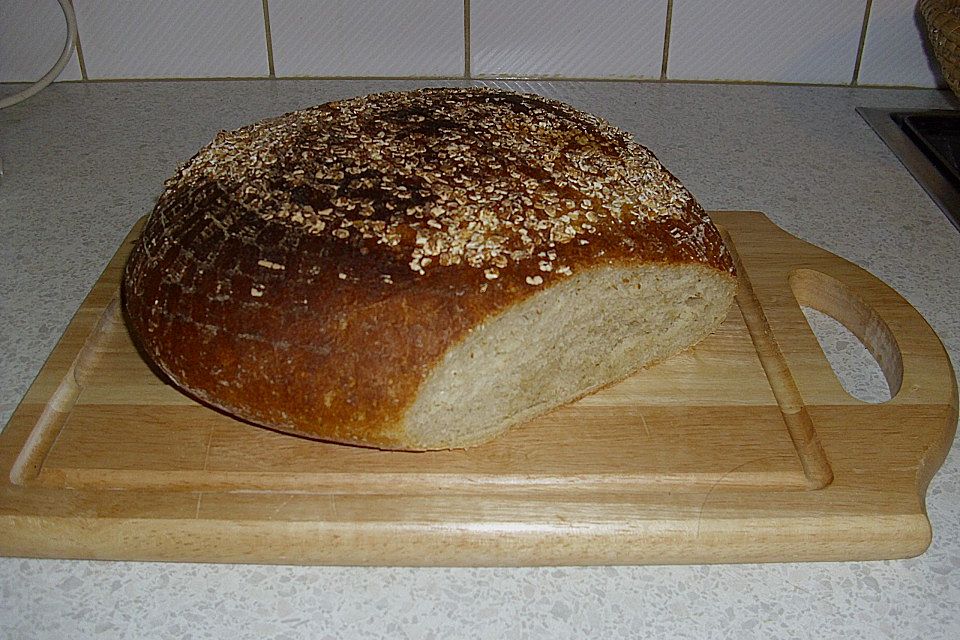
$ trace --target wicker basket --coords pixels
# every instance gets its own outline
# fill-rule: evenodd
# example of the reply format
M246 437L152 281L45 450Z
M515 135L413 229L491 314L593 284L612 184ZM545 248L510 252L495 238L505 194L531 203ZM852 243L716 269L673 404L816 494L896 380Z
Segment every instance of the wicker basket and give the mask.
M918 9L926 28L927 36L944 78L954 95L960 98L960 0L919 0Z

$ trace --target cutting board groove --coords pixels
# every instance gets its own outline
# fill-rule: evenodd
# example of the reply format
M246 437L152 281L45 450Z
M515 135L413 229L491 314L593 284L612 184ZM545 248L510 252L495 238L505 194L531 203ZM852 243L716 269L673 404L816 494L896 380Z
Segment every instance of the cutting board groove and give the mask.
M745 323L762 366L778 404L786 427L800 460L809 489L819 489L828 485L833 479L833 473L792 374L774 337L768 321L753 289L749 275L729 233L723 232L724 240L731 251L738 271L739 286L736 301L744 317Z
M928 482L945 457L957 425L957 391L952 368L940 342L918 313L890 288L852 264L786 234L757 212L712 213L734 252L741 279L737 303L719 330L697 347L471 450L422 453L389 452L310 441L246 424L196 402L166 384L138 353L125 326L118 298L119 275L139 228L134 228L78 312L0 437L0 554L27 556L190 561L356 564L511 565L828 560L903 557L923 552L931 537L923 500ZM893 398L882 404L863 403L844 392L803 315L800 304L831 314L866 344L886 375Z

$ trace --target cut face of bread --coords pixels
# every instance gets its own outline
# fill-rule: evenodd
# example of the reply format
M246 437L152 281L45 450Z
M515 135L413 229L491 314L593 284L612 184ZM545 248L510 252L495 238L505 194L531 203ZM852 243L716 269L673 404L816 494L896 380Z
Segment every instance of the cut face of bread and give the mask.
M407 437L414 448L432 449L471 445L488 440L515 424L519 424L688 348L710 334L726 316L736 286L732 277L698 265L627 266L591 269L535 295L475 328L465 340L451 349L423 385L406 418Z
M219 134L170 178L126 266L122 294L130 327L142 350L179 388L202 401L252 423L316 439L388 449L434 449L474 446L520 423L694 344L719 324L734 296L734 265L718 231L691 193L631 136L599 118L540 96L479 87L378 94L321 105Z

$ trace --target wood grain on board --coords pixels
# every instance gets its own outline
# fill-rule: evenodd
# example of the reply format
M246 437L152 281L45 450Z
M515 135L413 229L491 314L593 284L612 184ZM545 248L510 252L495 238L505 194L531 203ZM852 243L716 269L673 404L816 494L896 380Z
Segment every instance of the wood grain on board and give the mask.
M875 559L912 556L925 550L932 536L924 505L926 487L952 443L957 417L957 386L948 357L932 329L902 297L857 266L790 236L757 212L712 213L737 257L741 283L736 304L720 329L699 346L470 450L420 453L389 452L310 441L244 423L197 403L167 384L142 360L127 332L117 297L121 270L140 226L135 227L90 293L0 437L0 554L39 557L312 564L466 565L627 564ZM805 319L800 304L823 311L841 321L867 345L883 368L894 397L881 405L861 402L844 392Z

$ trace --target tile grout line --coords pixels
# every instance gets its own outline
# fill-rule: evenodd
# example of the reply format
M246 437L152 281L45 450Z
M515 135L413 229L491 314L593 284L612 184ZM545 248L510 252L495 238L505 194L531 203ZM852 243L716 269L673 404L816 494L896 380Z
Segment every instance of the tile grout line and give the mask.
M472 79L471 58L471 13L470 0L464 0L464 78L469 80Z
M660 78L662 80L667 80L667 75L670 40L672 25L673 0L667 0L667 6L665 26L663 54Z
M658 78L589 76L571 77L538 75L524 76L482 76L471 76L472 80L507 82L519 81L528 82L575 82L692 85L718 85L766 87L829 88L851 88L850 83L826 83L747 80L662 79ZM411 76L281 76L274 78L263 75L257 76L154 77L94 78L87 81L91 84L182 82L242 82L272 80L289 81L419 81L438 82L464 80L463 75ZM917 91L931 91L942 90L937 87L861 83L854 88L869 89ZM0 82L0 85L30 85L31 81ZM58 84L83 84L84 80L63 80Z
M268 64L268 72L270 78L276 78L275 67L272 39L272 35L269 12L268 0L262 0L262 7L264 23L266 48Z
M853 74L850 84L852 86L858 86L863 54L870 16L872 9L873 0L866 0L863 22L859 39Z

